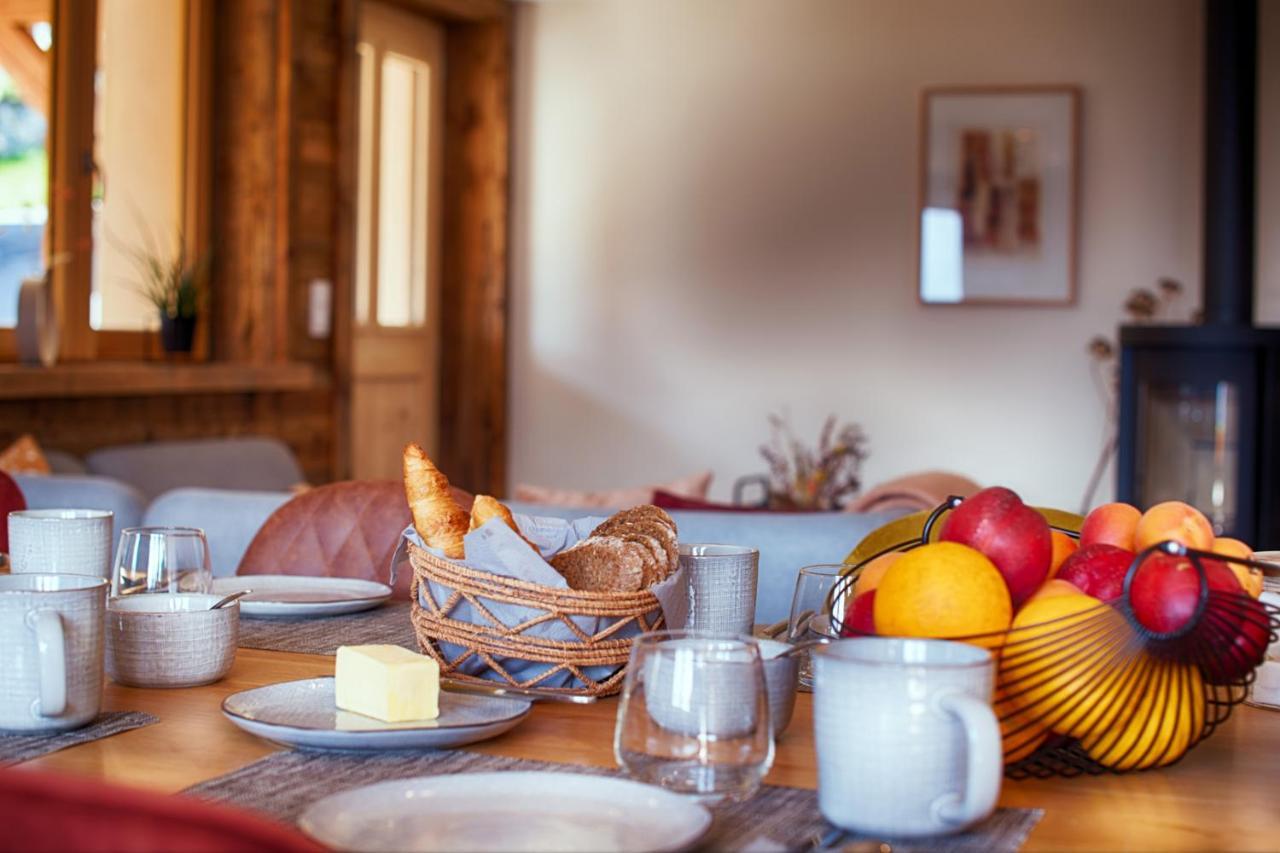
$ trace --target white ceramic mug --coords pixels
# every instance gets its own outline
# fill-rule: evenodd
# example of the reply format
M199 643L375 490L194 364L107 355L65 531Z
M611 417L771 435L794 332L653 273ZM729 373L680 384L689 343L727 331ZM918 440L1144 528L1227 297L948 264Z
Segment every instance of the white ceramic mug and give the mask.
M107 590L107 580L81 575L55 574L0 575L0 731L52 731L76 728L93 720L100 711L103 684L103 621Z
M1000 727L991 706L993 667L988 651L968 644L928 639L860 638L835 642L813 650L815 740L818 762L820 811L829 822L848 831L879 837L921 837L957 832L987 817L993 811L999 794L1003 769Z
M110 578L113 516L110 511L88 509L41 509L10 512L8 518L12 573L43 573L87 575Z

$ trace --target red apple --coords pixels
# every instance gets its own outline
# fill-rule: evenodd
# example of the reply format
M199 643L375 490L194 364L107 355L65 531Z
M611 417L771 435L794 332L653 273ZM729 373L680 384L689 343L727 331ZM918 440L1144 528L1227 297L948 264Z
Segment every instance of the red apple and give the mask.
M1041 585L1047 577L1052 558L1053 547L1050 526L1041 515L1023 503L1016 493L1004 487L991 487L983 490L968 498L948 515L940 534L940 540L964 544L981 552L993 562L1006 582L1015 608L1028 599Z
M1104 601L1109 601L1119 598L1123 593L1124 578L1135 556L1133 552L1112 545L1099 543L1082 547L1067 557L1055 577L1072 583L1084 593Z
M876 633L874 622L874 601L877 590L873 589L855 596L848 605L845 615L842 636L872 635Z
M1264 661L1270 640L1270 626L1268 613L1261 603L1249 597L1242 596L1239 600L1226 601L1220 600L1211 605L1216 609L1221 606L1224 613L1228 611L1235 617L1235 632L1229 647L1224 647L1209 668L1207 682L1215 684L1222 684L1240 680Z
M1180 630L1194 617L1200 595L1200 576L1189 558L1156 553L1146 558L1137 570L1130 588L1130 602L1135 616L1141 624L1156 633L1169 633ZM1210 592L1245 595L1234 573L1218 560L1202 560ZM1219 619L1205 625L1207 629L1225 639L1234 635L1239 617L1238 609L1227 608Z

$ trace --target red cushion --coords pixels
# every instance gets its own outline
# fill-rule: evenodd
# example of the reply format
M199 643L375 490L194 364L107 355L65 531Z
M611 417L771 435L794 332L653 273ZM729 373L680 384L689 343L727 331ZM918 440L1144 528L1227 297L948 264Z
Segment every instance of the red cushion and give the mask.
M105 784L98 781L24 769L0 769L0 851L109 851L193 853L197 851L319 851L324 849L293 829L243 811L189 797L164 795Z
M767 506L744 506L720 503L686 497L657 489L654 493L652 504L664 509L689 510L698 510L745 513L770 511Z
M27 509L23 493L11 476L0 470L0 553L9 553L8 530L8 512Z

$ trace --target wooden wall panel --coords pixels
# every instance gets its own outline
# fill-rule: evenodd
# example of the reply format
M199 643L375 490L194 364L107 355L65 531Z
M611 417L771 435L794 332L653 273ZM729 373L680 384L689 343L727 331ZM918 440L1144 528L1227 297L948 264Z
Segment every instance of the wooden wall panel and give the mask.
M44 447L81 455L99 447L138 442L244 435L266 435L280 438L295 451L309 482L322 483L331 479L331 406L328 392L290 392L282 393L187 395L104 398L69 398L26 401L0 401L0 448L25 432L33 433Z
M508 195L510 68L510 38L506 19L489 22L450 25L447 32L443 290L443 318L441 390L440 465L454 484L471 491L500 495L506 490Z

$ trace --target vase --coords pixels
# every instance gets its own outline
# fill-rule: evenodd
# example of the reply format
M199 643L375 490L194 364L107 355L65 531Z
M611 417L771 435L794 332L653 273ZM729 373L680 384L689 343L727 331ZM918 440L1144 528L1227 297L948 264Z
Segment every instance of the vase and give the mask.
M166 353L186 353L192 350L197 317L172 317L162 314L160 333L162 346Z

